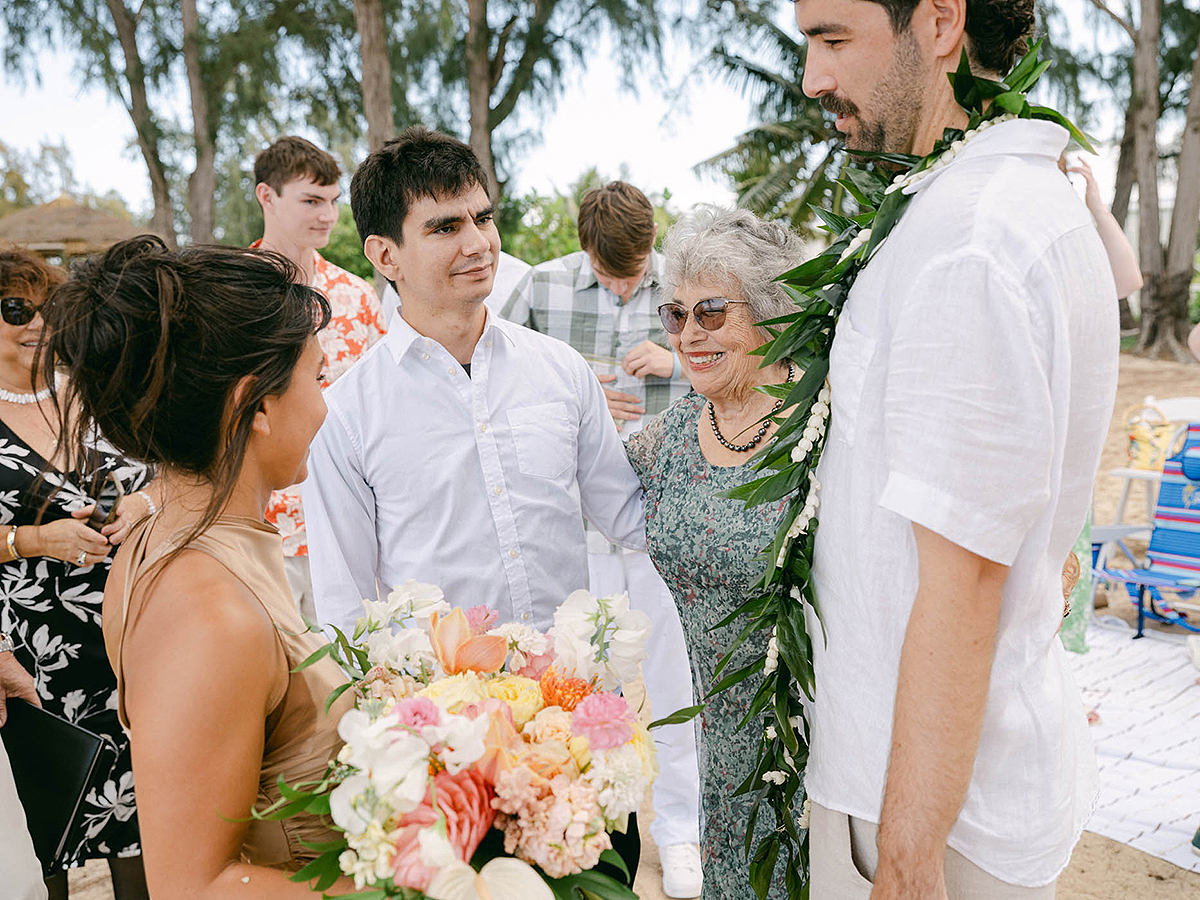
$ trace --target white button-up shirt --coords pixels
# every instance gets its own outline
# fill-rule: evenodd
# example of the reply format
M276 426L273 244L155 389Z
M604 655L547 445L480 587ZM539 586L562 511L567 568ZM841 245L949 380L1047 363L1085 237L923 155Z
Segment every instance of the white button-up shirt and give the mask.
M645 549L642 491L609 416L601 387L585 361L566 344L504 321L491 313L472 356L470 377L447 350L397 317L386 337L324 394L330 411L313 444L303 489L315 607L319 621L351 627L364 598L375 598L408 579L438 584L455 606L483 605L500 612L502 619L548 629L554 610L570 592L589 585L582 516L600 525L612 539L633 549Z
M998 125L969 142L953 163L923 182L895 230L860 275L840 316L831 356L832 417L828 444L820 463L821 507L813 574L829 640L814 639L816 689L807 784L813 802L878 823L888 763L900 654L919 580L914 522L987 559L1011 566L1003 591L987 707L972 779L947 843L977 865L1006 882L1030 886L1049 883L1065 866L1095 800L1095 760L1081 700L1057 637L1063 606L1060 572L1084 522L1115 395L1118 352L1117 306L1111 270L1090 216L1056 166L1067 132L1051 123L1025 120Z

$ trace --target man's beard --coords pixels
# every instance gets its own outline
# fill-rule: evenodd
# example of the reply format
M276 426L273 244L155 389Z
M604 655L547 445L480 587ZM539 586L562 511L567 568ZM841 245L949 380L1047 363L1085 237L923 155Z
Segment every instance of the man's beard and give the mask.
M911 31L907 30L898 35L896 47L887 69L873 90L868 107L873 118L864 118L858 106L848 99L834 95L823 96L819 102L830 113L854 117L858 124L857 132L846 135L846 147L849 151L909 153L912 149L923 104L920 88L922 56Z

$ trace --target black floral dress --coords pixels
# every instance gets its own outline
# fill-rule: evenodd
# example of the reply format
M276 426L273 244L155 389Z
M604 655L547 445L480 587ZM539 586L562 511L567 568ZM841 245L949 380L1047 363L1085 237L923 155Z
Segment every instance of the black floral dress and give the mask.
M677 604L687 643L697 695L701 698L715 683L713 675L720 656L744 624L741 620L714 631L710 629L746 600L751 585L763 574L765 562L760 555L776 534L787 500L748 509L743 502L720 495L758 476L750 466L715 467L704 458L697 438L697 422L705 408L706 398L691 391L628 440L628 455L645 488L648 548L651 557ZM756 897L749 882L744 843L752 795L732 796L754 768L761 726L751 723L740 732L736 727L761 684L761 676L752 676L709 700L698 719L698 746L702 791L701 855L703 870L703 900L745 900ZM767 637L762 631L742 645L723 675L765 655ZM762 807L755 835L764 835L774 824L770 808ZM768 896L772 898L786 897L781 864ZM797 796L797 814L805 797Z
M89 858L140 855L129 742L118 721L116 709L116 682L105 652L101 629L103 592L112 559L82 567L45 556L0 563L0 631L12 634L17 645L16 658L33 676L44 708L111 740L118 754L111 772L85 797L80 821L66 848L65 867L80 865ZM46 462L0 420L0 525L33 525L41 503L29 494ZM98 485L113 471L129 493L149 482L150 472L145 465L127 460L102 441L95 441L90 448ZM43 523L60 519L89 502L78 477L50 473L48 484L61 487L42 517ZM115 489L109 483L99 499L105 507L113 501Z

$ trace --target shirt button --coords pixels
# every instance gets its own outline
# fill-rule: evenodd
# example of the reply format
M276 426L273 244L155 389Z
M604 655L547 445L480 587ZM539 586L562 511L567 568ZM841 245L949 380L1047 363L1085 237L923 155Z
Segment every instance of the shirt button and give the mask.
M490 339L485 342L485 347L489 348L492 346L492 342Z
M478 430L482 433L486 433L488 430L488 423L481 423Z
M455 369L452 367L448 367L447 371L452 377L455 373Z
M517 549L510 549L509 554L510 558L516 559L519 555Z
M531 616L531 614L527 611L522 614L522 619L525 620L529 620Z
M422 358L423 360L427 360L430 358L428 353L422 353Z
M494 490L494 493L499 497L502 493L502 487L498 486L496 486Z

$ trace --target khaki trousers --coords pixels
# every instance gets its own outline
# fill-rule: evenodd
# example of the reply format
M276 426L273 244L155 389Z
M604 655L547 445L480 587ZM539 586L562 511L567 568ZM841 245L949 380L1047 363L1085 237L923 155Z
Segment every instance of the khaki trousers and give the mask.
M876 841L878 826L873 823L830 810L814 803L810 812L810 897L814 900L869 900L878 860ZM1036 888L1017 886L1002 881L987 873L955 851L947 848L945 864L945 877L949 900L1054 900L1056 883Z

